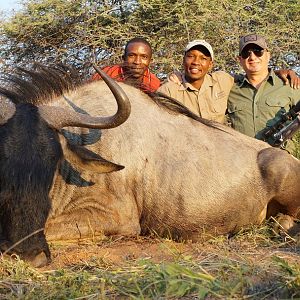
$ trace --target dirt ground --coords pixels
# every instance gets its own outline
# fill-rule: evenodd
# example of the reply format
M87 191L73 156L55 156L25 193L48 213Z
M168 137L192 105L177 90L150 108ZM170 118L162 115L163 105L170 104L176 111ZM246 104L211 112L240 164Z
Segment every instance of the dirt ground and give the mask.
M97 242L86 241L78 243L73 242L60 244L56 243L51 245L52 261L45 269L57 269L79 264L89 264L90 261L97 260L102 260L102 264L113 265L122 265L130 261L140 259L150 259L154 262L173 260L176 256L194 252L192 244L186 243L177 243L173 241L148 238L130 238L121 237Z
M240 239L231 239L215 240L203 243L195 243L189 242L181 243L166 239L137 237L137 238L120 237L98 241L86 241L67 243L58 243L50 244L50 248L52 253L52 262L42 269L47 270L57 269L79 265L88 265L96 261L102 265L113 266L121 266L133 260L145 259L149 259L154 262L158 263L166 261L175 261L181 258L190 257L198 261L208 260L213 261L218 258L227 258L234 261L247 262L247 264L262 262L275 255L292 262L300 263L300 249L298 245L286 243L269 245L269 243L264 245L264 241L253 241L251 237L248 242L247 237Z

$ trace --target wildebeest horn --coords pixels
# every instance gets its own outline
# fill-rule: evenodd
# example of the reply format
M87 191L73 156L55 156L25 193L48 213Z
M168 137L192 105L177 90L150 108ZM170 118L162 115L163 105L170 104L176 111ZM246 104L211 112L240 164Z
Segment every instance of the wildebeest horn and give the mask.
M10 119L14 114L16 110L15 104L8 99L4 97L0 96L0 125L2 125L6 123L8 119Z
M43 105L39 106L39 113L46 121L50 126L59 129L69 126L102 129L114 128L120 125L126 121L130 115L131 107L129 100L127 96L123 90L117 83L101 70L94 65L95 70L99 73L108 86L115 97L118 105L118 109L115 115L107 117L93 117L88 115L75 112L71 110L58 107L52 106Z

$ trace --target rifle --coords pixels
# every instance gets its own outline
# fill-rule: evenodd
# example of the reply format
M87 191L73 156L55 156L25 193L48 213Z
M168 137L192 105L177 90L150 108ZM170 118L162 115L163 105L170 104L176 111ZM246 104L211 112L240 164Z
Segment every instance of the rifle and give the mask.
M279 120L275 122L272 126L268 127L262 132L263 140L267 142L272 146L276 147L280 147L284 142L292 137L300 128L300 115L298 114L300 111L300 100L298 103L294 106L287 112L283 113L279 116Z

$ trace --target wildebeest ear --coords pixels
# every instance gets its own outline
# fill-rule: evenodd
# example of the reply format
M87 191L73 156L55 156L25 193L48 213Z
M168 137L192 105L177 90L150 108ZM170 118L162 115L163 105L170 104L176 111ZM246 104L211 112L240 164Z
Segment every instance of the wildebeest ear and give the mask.
M59 134L60 140L64 155L65 159L71 163L74 168L82 171L86 170L99 173L107 173L120 170L124 168L124 166L116 164L112 162L106 160L97 154L87 149L82 146L70 144L63 136Z

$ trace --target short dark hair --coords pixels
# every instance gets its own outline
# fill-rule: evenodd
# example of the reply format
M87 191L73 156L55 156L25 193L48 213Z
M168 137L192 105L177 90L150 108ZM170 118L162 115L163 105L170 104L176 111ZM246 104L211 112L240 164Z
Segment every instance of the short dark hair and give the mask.
M129 45L133 43L142 43L148 46L150 50L151 56L152 54L152 48L150 44L145 38L141 37L136 37L131 39L126 43L124 52L124 56L126 56L128 48Z

